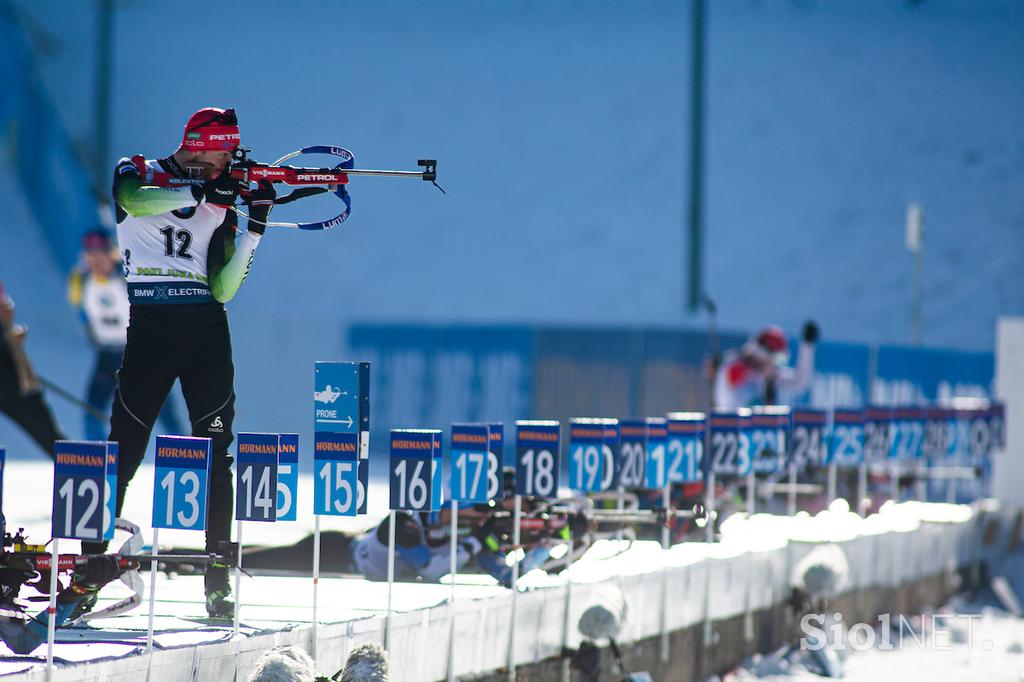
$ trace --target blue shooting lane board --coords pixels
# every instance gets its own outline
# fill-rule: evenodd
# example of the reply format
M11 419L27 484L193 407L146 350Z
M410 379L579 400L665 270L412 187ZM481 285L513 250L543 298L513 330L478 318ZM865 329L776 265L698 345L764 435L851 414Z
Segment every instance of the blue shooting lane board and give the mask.
M839 468L858 468L864 460L865 425L865 414L863 410L857 409L837 409L833 411L831 438L831 458Z
M298 455L299 437L297 433L281 433L279 442L277 498L277 521L293 521L297 519L298 496L298 469L299 459Z
M277 513L278 463L280 444L279 434L241 432L237 434L236 445L235 518L239 521L275 522Z
M667 414L667 452L669 481L676 483L695 483L702 480L706 418L704 414L699 412L682 412Z
M794 408L792 415L792 428L790 442L788 449L788 462L796 465L798 473L826 467L830 463L827 433L828 414L823 410L808 408Z
M357 469L359 458L358 433L341 433L317 432L314 445L314 514L334 516L356 516L358 508L358 482Z
M652 417L645 419L644 463L643 468L644 488L651 489L661 489L669 482L667 460L668 433L667 420L663 418Z
M104 530L103 540L111 540L114 535L116 517L119 447L118 442L107 441L105 488L105 497Z
M389 508L393 510L421 511L428 512L432 510L433 483L432 478L433 453L438 433L434 430L422 429L392 429L390 433L389 488Z
M888 458L892 436L893 410L890 406L870 406L865 410L864 437L864 460L870 464L882 462Z
M212 441L208 438L158 435L156 441L155 481L154 485L153 528L171 528L185 530L205 530Z
M705 475L710 470L719 478L746 476L751 467L751 460L749 435L746 431L750 419L744 416L750 410L740 411L715 410L709 420L710 440L710 453L705 454Z
M619 422L620 436L613 483L613 487L622 487L626 489L643 488L645 483L644 478L644 472L646 461L646 450L647 428L645 420L636 418L621 418Z
M604 419L602 426L602 461L600 491L611 490L615 484L615 475L620 466L618 459L620 454L619 447L621 436L620 425L618 419Z
M314 452L318 452L316 445L322 434L352 434L357 445L356 473L357 479L357 513L365 513L369 471L369 362L327 362L319 361L315 363L313 404L314 416ZM322 508L314 502L315 509Z
M489 448L490 444L489 429L486 424L453 424L451 432L450 477L450 487L452 499L461 503L465 502L475 504L483 503L488 501L489 478L491 458Z
M104 527L107 443L88 441L57 441L55 445L53 504L51 520L51 533L53 538L65 538L98 541L103 537Z
M604 425L602 419L586 418L575 418L570 420L569 447L569 488L582 492L600 492L605 462L602 450L604 439Z
M517 495L530 496L542 498L556 498L558 493L560 465L560 422L551 420L517 420L516 425L516 466L515 483Z
M757 406L752 409L750 435L751 451L753 458L752 465L756 474L769 474L781 471L784 465L790 428L790 409L784 406Z
M489 500L500 500L504 498L503 472L505 465L504 430L502 422L492 422L487 424L490 439L488 473L488 487L487 494Z

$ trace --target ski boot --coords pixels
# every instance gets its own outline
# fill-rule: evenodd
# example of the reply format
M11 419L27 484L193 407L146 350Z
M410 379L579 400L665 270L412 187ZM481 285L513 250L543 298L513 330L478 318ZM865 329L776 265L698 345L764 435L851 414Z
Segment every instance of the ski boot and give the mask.
M208 567L205 579L206 606L208 617L212 619L218 619L233 618L235 605L231 597L231 591L228 574L228 566L221 564L213 563Z

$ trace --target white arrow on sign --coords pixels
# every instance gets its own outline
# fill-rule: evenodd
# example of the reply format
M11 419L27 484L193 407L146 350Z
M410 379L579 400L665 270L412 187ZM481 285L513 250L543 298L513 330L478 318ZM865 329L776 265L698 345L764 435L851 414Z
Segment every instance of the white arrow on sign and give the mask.
M351 416L347 416L345 420L339 419L326 419L318 418L316 419L317 423L331 423L344 424L348 427L351 428L354 422Z

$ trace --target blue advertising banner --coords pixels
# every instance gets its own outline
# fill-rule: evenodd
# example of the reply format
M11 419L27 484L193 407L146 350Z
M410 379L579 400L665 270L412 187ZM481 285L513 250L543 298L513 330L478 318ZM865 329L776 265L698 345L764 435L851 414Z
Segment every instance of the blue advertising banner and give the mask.
M557 497L560 466L560 422L551 420L518 420L516 424L516 474L515 478L516 494L550 499Z
M277 507L276 500L278 489L278 461L280 446L280 438L278 434L240 432L237 436L236 447L237 451L236 464L238 482L235 488L235 516L238 521L249 521L272 522L276 520Z
M948 404L954 397L991 397L995 370L994 353L986 353L881 345L877 352L877 365L872 385L871 402L882 405L920 405L926 403Z
M107 446L106 442L80 441L57 441L55 445L53 500L51 519L51 535L55 538L65 538L96 541L102 538L105 507L103 499L106 482L106 464Z
M457 422L487 423L494 421L511 424L517 419L533 413L532 373L535 330L520 326L357 324L349 328L347 345L351 354L367 359L374 368L371 390L375 400L374 421L384 442L387 436L386 426L398 424L449 424Z
M706 418L703 412L680 412L667 414L667 448L669 481L673 482L692 483L702 480L702 464Z
M798 406L807 406L825 409L861 407L868 402L870 387L871 348L864 344L823 341L816 344L814 370L811 386L799 394L780 394L780 402ZM797 360L799 344L795 339L790 341L790 356Z
M281 433L279 437L279 447L277 481L276 517L278 521L294 521L297 517L298 495L298 478L299 458L298 454L299 438L298 433Z
M209 438L158 435L156 441L155 479L153 513L153 527L189 530L205 530L212 442Z
M488 502L489 479L493 477L496 483L498 478L493 474L489 465L490 460L489 447L490 440L488 426L483 424L454 424L451 428L450 490L452 499L456 501L476 504Z

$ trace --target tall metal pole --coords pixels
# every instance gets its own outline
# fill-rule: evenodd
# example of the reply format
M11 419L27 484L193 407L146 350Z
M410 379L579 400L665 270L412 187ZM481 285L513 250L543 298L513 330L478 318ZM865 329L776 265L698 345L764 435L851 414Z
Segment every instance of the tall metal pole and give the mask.
M702 268L703 252L702 236L703 196L703 135L704 103L704 63L706 19L705 0L692 0L691 35L692 50L691 59L691 105L690 128L689 202L688 211L689 244L688 255L689 261L688 310L694 312L698 309L703 288L702 284L703 276Z
M108 161L110 150L112 65L114 0L97 0L97 22L96 63L94 91L94 115L95 137L94 159L95 186L99 188L105 186L107 179L111 172L112 166Z

